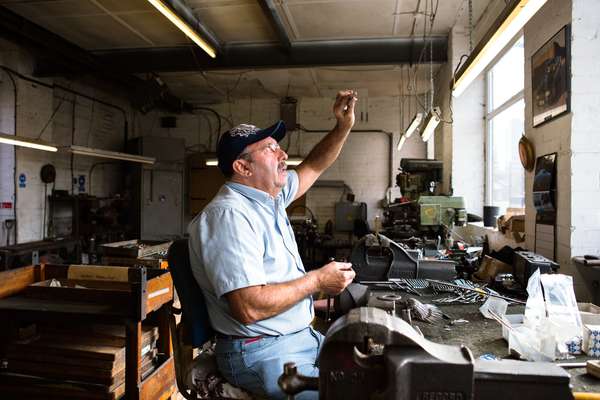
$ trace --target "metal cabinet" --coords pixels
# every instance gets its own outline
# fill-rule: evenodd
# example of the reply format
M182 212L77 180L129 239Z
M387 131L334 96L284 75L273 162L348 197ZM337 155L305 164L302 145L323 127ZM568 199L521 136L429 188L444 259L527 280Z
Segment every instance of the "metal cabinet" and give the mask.
M156 240L171 239L183 235L185 229L183 221L184 213L184 176L185 144L184 139L164 137L139 137L129 142L130 151L145 156L155 157L157 161L154 165L149 165L136 166L129 169L128 186L131 186L134 209L131 214L131 219L139 234L139 238L143 240Z

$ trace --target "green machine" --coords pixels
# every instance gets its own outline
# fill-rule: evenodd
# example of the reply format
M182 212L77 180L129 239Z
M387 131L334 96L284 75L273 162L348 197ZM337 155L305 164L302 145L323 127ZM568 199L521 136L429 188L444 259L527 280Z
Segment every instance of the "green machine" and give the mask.
M420 224L422 227L427 226L445 226L449 228L453 226L463 226L467 221L467 214L463 197L457 196L420 196L417 202L419 206L420 213Z
M385 233L395 240L409 239L415 237L419 237L431 239L444 238L454 226L461 226L467 223L467 214L463 197L440 194L443 167L443 163L439 160L406 158L401 160L400 172L396 177L396 182L402 193L402 198L389 205L384 212L384 223Z

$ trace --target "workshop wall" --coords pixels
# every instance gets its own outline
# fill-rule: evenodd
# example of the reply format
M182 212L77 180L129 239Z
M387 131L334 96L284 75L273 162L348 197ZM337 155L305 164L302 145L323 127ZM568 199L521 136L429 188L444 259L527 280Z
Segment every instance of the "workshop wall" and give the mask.
M571 160L570 151L571 129L573 113L565 114L533 129L532 110L531 57L539 48L565 25L571 22L572 1L550 0L537 13L524 28L525 82L524 88L525 98L525 135L532 141L537 156L557 152L557 210L556 247L556 261L561 265L561 272L574 276L575 288L578 298L586 297L582 280L577 272L571 265L571 227L572 223L571 208ZM528 249L535 249L536 211L533 205L532 190L534 172L526 172L525 176L526 214L526 241ZM572 58L571 65L575 66L580 60Z
M54 89L15 78L17 85L17 135L47 140L62 146L70 146L72 137L74 144L119 151L123 151L123 115L118 111L59 89ZM90 192L89 181L90 168L95 163L106 160L96 158L75 156L72 173L69 153L62 151L54 153L0 144L0 202L12 202L14 158L16 153L16 176L25 176L25 181L17 185L17 202L18 242L41 240L45 224L43 220L45 202L44 185L40 179L40 168L47 163L54 164L57 172L55 188L75 194ZM31 76L32 60L28 52L10 42L2 41L0 45L0 64L15 70L24 75ZM11 81L6 73L2 71L0 83L0 127L2 131L10 134L14 133L14 119L15 105ZM93 81L84 83L57 79L56 82L66 87L120 106L127 109L127 102L106 85ZM94 170L92 194L99 196L113 195L118 188L122 174L118 167L107 165ZM0 221L13 218L13 210L2 209L0 215ZM6 230L0 229L0 243L6 244ZM71 176L78 180L82 175L84 183L71 185ZM53 84L53 79L41 79L48 84ZM47 187L47 195L51 192L53 185ZM15 243L11 237L10 243Z
M436 98L435 105L441 105L443 121L436 129L435 136L435 158L444 161L443 189L446 194L452 190L455 196L463 196L465 200L467 211L479 215L483 214L485 178L485 133L484 116L485 106L484 101L485 95L484 78L480 77L473 82L459 98L453 97L451 91L451 82L455 71L463 56L469 53L469 32L466 26L466 17L464 11L459 17L449 36L449 62L441 68L436 80Z
M400 97L373 97L360 99L358 110L362 110L362 121L358 112L354 130L374 130L370 132L352 132L335 164L322 176L320 180L343 180L352 190L356 196L356 201L367 203L369 223L377 215L382 215L381 200L388 197L392 200L400 194L394 183L401 157L425 158L425 145L417 134L412 136L398 153L396 149L400 130ZM336 123L332 111L333 97L298 99L297 122L308 130L315 130L320 132L294 131L288 134L282 145L291 156L306 156L310 150ZM216 144L216 121L208 112L195 115L178 115L176 128L160 128L158 120L162 114L156 113L137 119L135 128L144 134L165 135L184 138L190 151L214 151ZM209 106L225 117L223 131L240 123L251 123L261 127L268 126L280 118L279 99L237 99L231 103L217 104ZM334 206L342 197L342 190L335 188L312 188L307 195L307 205L316 215L320 225L334 218ZM403 129L407 127L411 117L405 112ZM391 132L392 136L375 130ZM408 96L402 100L409 102ZM390 165L390 152L393 159Z
M581 256L587 254L600 255L600 162L600 143L597 126L600 113L600 62L597 57L600 50L600 41L598 37L598 28L600 24L600 4L594 0L572 0L572 77L571 85L572 97L571 106L572 112L570 145L571 155L571 201L570 210L571 214L570 239L571 256ZM598 288L593 288L593 279L583 278L588 290L594 290L597 294Z

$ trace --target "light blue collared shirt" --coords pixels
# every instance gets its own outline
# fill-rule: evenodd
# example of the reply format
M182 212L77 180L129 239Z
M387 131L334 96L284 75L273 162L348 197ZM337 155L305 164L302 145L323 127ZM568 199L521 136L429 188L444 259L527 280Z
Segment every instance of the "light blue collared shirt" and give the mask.
M287 183L275 199L267 193L242 184L228 182L222 186L215 198L193 219L188 228L190 236L190 258L193 273L204 294L211 322L215 330L228 335L247 336L269 335L277 336L296 332L309 326L313 316L312 297L309 296L282 313L249 325L243 325L231 316L227 300L223 295L237 289L252 286L286 282L302 277L306 273L300 257L292 229L285 208L293 201L299 185L296 171L288 171Z

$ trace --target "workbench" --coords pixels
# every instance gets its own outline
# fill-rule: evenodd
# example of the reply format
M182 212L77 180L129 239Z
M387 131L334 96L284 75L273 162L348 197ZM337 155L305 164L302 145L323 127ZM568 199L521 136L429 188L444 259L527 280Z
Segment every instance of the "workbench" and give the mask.
M106 288L85 290L86 299L81 299L82 294L65 287L59 298L42 294L31 297L23 294L32 284L50 279L66 279L70 266L58 265L36 265L17 269L0 274L0 320L9 322L3 328L3 345L15 338L11 333L18 322L64 321L69 324L99 323L106 324L117 324L125 327L125 398L134 400L141 399L156 400L169 398L176 391L174 367L168 321L169 307L173 298L173 287L170 273L164 270L147 270L143 268L132 268L122 267L124 274L124 282L131 288L127 290L115 291ZM157 322L159 334L157 342L157 350L162 356L160 363L149 376L142 380L142 323L151 313ZM29 394L21 398L46 398L33 388L25 386L21 388L7 376L0 373L0 381L22 394ZM61 398L58 391L53 398Z
M469 348L476 358L486 354L491 354L498 358L511 358L508 354L508 345L502 336L502 326L494 320L484 318L479 309L483 303L473 304L437 304L442 311L452 319L434 324L413 320L413 325L417 326L426 338L434 342L452 345L464 345ZM600 392L600 380L586 373L585 368L566 369L571 376L571 383L573 392ZM398 292L378 290L369 292L369 297L395 293L404 297L415 297L419 302L431 304L436 297L432 295L413 296L402 291ZM591 358L583 354L572 359L564 360L557 360L556 363L567 363L584 362ZM524 305L512 305L508 307L507 314L522 314L524 310ZM458 320L464 320L469 322L450 323Z

